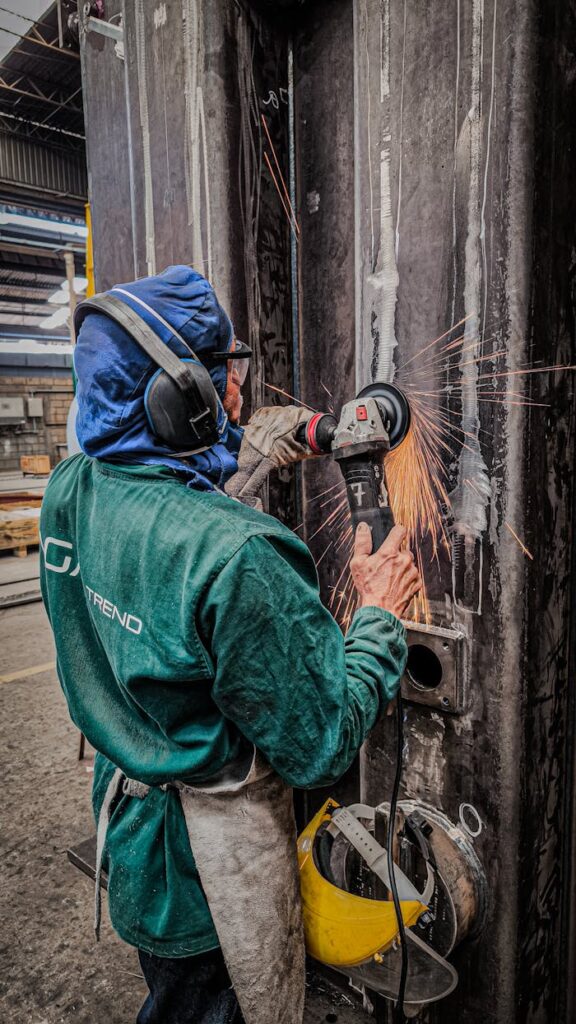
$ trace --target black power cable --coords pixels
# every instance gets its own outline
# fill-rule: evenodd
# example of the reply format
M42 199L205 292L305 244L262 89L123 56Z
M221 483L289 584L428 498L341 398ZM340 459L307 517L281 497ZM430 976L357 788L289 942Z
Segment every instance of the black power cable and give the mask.
M394 1014L394 1024L405 1024L404 1007L405 993L408 969L408 950L405 927L396 882L393 852L396 814L402 770L403 754L403 701L399 694L396 704L397 728L397 742L395 775L390 806L390 811L387 836L387 861L391 892L395 910L399 932L401 948L401 971L397 998Z

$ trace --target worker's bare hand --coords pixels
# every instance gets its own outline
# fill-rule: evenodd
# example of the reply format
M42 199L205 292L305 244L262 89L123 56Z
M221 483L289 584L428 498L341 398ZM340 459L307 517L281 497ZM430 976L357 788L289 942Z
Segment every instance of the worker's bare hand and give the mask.
M411 552L402 548L407 532L404 527L396 524L379 550L372 554L372 532L367 524L361 523L356 530L354 551L350 566L354 582L360 599L358 607L375 606L388 611L400 618L404 615L412 599L422 587L422 582Z

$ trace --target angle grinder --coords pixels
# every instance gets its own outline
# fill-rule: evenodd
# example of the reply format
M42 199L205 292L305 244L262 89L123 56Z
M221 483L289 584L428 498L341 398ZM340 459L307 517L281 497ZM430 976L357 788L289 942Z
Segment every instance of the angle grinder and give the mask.
M339 465L345 481L353 531L363 521L371 527L373 552L382 545L394 525L385 478L384 456L399 445L406 436L410 426L410 409L405 394L393 384L375 383L362 389L354 400L345 404L338 420L334 416L320 413L313 416L297 435L297 439L316 454L331 453ZM403 920L394 861L395 825L389 826L386 847L388 873L398 928L401 954L397 986L394 1022L405 1022L403 1009L409 966L409 941ZM402 697L398 696L396 717L397 727L396 771L390 803L390 822L395 823L402 767L403 735Z
M373 550L377 550L385 540L394 524L388 497L384 467L384 455L399 445L406 436L410 425L410 408L405 395L397 386L389 383L374 383L362 389L356 398L343 406L339 420L331 414L316 413L299 431L296 439L316 454L331 453L339 465L345 481L353 531L361 521L367 523L372 530Z

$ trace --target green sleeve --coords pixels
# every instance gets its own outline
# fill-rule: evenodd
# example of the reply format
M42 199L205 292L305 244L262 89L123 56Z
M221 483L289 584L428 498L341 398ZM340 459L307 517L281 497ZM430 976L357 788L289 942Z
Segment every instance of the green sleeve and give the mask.
M407 657L404 626L389 612L373 607L358 610L345 637L320 600L316 569L307 547L289 534L280 537L251 537L221 570L205 596L201 613L201 630L215 666L213 697L219 708L262 753L286 783L302 788L327 785L340 778L350 765L371 728L397 692Z

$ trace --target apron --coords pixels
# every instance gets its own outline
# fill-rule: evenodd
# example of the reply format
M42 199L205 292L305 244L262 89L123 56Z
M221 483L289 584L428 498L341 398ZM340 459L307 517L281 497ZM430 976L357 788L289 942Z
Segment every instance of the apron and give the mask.
M171 783L179 792L192 852L238 1002L246 1024L303 1024L305 981L305 954L292 791L273 771L256 750L246 763L233 766L201 786L193 787L179 782ZM100 922L100 885L101 863L110 808L122 782L123 793L144 799L150 787L124 777L118 769L108 788L101 811L98 830L95 923L97 936Z
M303 1024L305 977L305 958L292 791L269 767L256 751L244 779L221 779L197 788L177 783L193 854L235 992L246 1024Z

